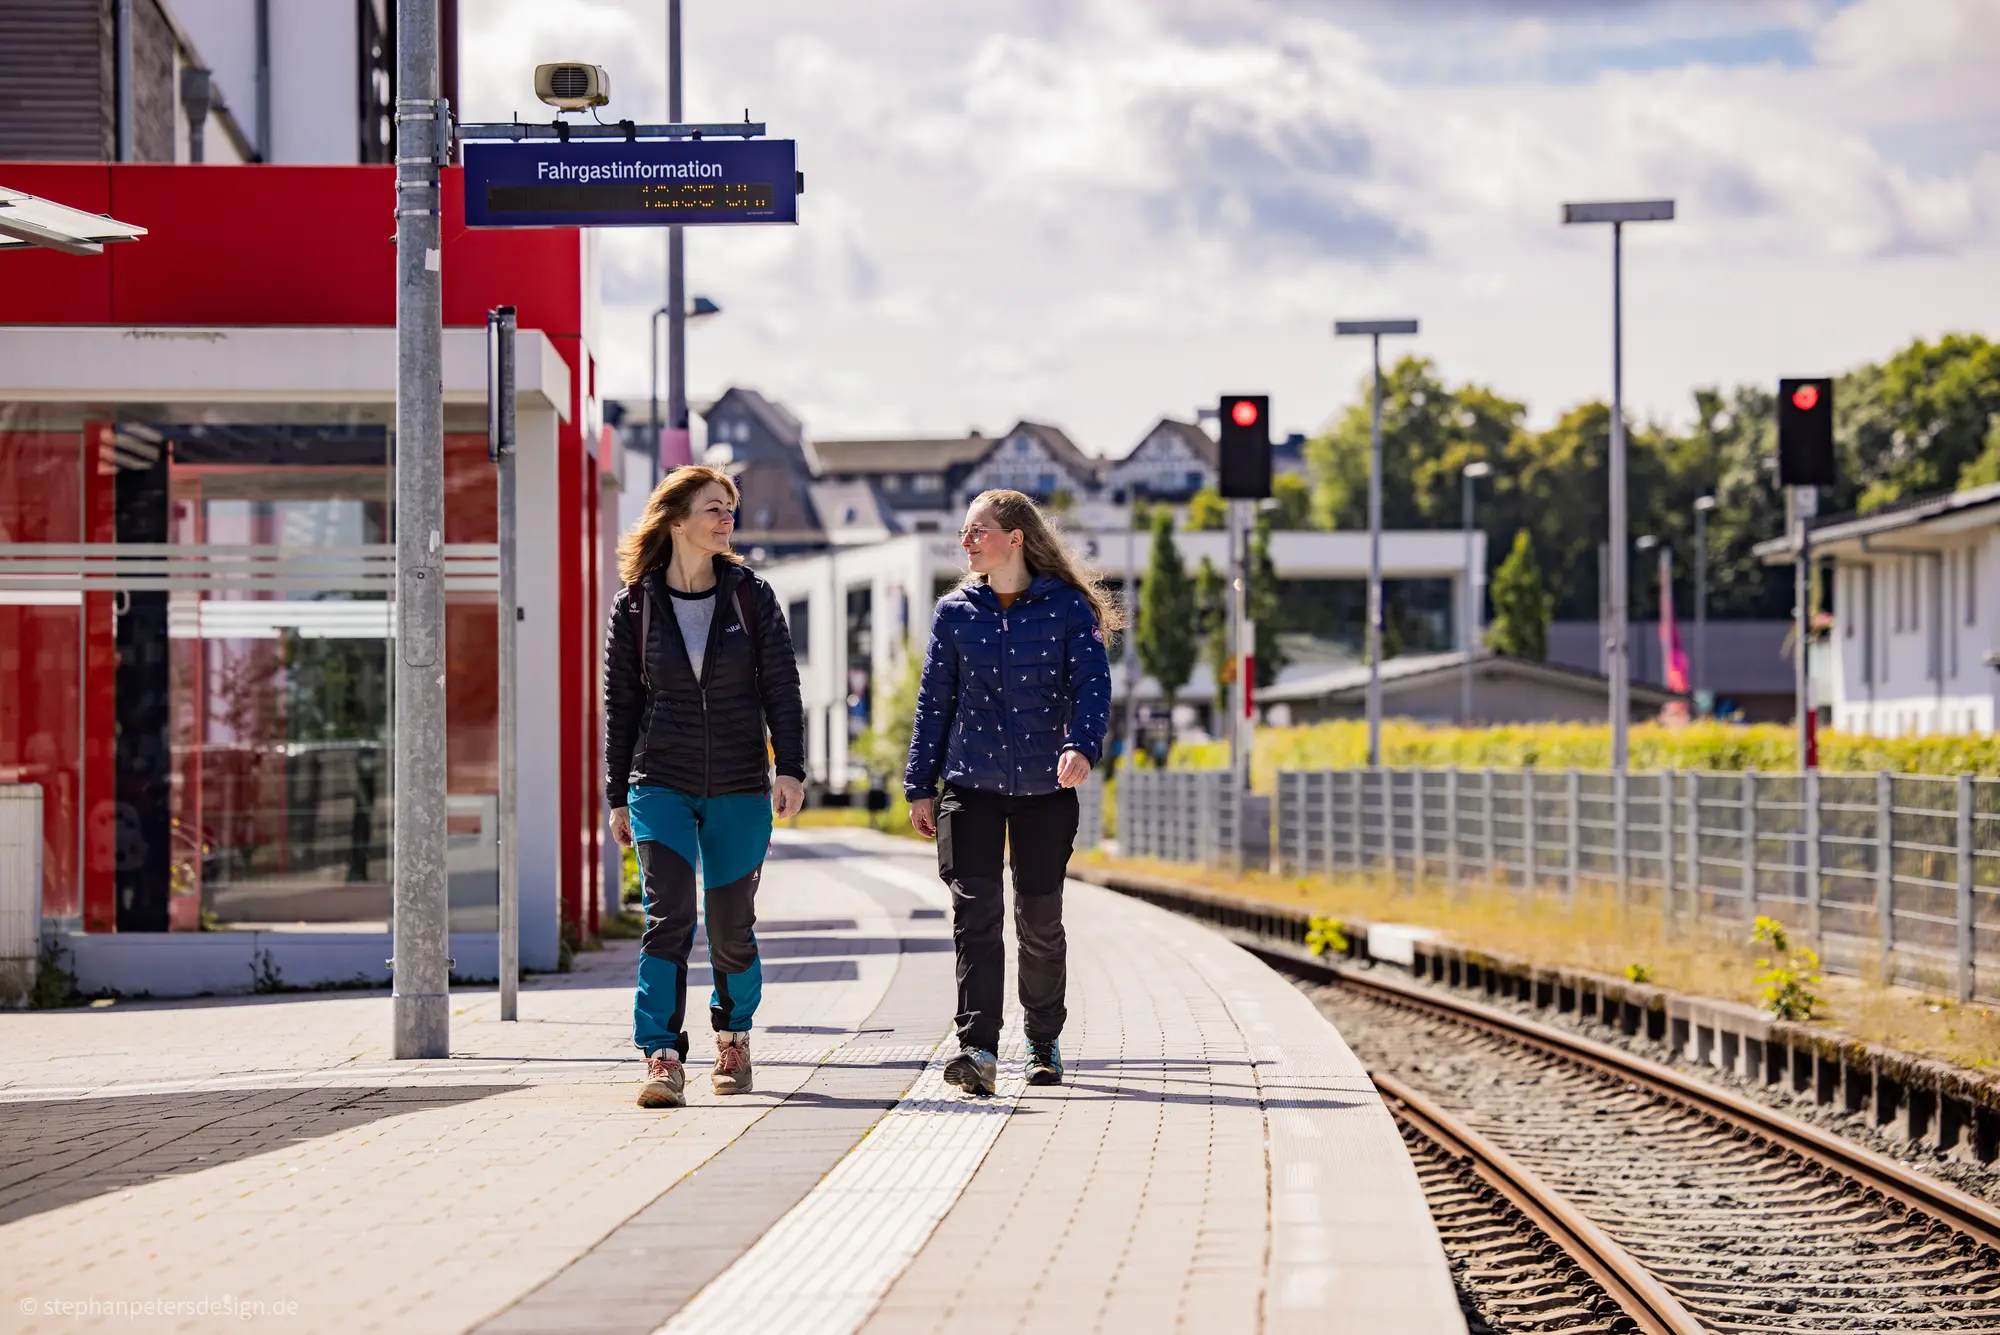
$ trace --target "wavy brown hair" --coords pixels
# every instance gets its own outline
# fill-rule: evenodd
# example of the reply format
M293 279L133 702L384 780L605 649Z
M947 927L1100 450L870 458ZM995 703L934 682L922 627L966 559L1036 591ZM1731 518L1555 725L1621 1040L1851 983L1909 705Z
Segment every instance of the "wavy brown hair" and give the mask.
M1022 531L1024 538L1023 553L1031 574L1050 575L1079 590L1089 602L1098 628L1108 637L1124 628L1122 608L1103 586L1101 574L1076 558L1062 542L1055 524L1029 496L1015 490L997 489L983 492L972 500L971 507L988 506L1002 531ZM978 575L967 575L966 585L980 580Z
M735 482L722 470L702 465L686 465L675 468L656 486L640 519L620 539L617 552L620 578L627 584L636 583L646 572L669 561L672 549L672 523L687 519L698 494L711 483L725 488L733 510L741 498ZM740 562L742 557L730 551L726 559Z

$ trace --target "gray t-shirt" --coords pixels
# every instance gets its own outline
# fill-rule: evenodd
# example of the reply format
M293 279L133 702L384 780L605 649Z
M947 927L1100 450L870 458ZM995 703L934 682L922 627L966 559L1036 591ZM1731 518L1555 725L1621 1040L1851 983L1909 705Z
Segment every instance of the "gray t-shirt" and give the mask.
M692 594L670 589L675 614L687 651L691 668L698 679L701 677L706 648L716 605L716 588L712 587L703 593Z

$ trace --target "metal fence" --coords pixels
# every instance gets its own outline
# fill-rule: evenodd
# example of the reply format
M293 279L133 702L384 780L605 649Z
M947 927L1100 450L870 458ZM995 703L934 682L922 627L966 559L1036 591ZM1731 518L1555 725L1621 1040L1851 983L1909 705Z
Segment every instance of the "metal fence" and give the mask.
M1231 772L1206 770L1141 770L1134 768L1121 772L1117 786L1119 849L1125 855L1213 865L1239 865L1242 797Z
M1949 992L1963 999L2000 997L2000 780L1879 774L1537 771L1386 769L1279 773L1273 862L1290 874L1385 871L1398 878L1575 894L1585 885L1613 888L1625 903L1653 903L1675 918L1744 922L1766 913L1818 944L1830 968Z
M1105 839L1105 782L1094 766L1085 782L1078 788L1079 804L1079 823L1074 847L1087 850L1098 847Z

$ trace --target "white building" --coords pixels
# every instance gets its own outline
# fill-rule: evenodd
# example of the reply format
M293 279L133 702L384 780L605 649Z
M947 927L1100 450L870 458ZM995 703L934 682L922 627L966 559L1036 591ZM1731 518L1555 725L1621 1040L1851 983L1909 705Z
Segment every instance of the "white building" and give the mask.
M957 541L951 534L905 534L874 544L835 550L757 565L786 608L799 665L807 728L808 770L814 779L841 786L859 774L848 763L848 743L866 729L882 693L894 687L910 652L921 652L936 601L962 578L966 566ZM1365 580L1369 555L1366 533L1276 532L1272 537L1272 558L1280 580ZM1456 605L1463 605L1466 551L1464 536L1454 531L1389 532L1383 535L1384 578L1450 580ZM1142 577L1150 556L1150 535L1119 531L1074 533L1070 539L1079 556L1116 582L1129 567ZM1183 559L1191 569L1204 557L1226 566L1225 532L1186 532L1174 535ZM1184 698L1198 698L1209 686L1204 669L1183 690ZM1485 568L1484 534L1474 534L1473 569ZM1114 665L1114 698L1123 698L1125 673ZM1158 694L1148 679L1137 692L1142 701Z
M1832 727L1844 732L1889 736L1929 733L1985 733L1996 727L1996 623L2000 623L2000 541L2000 483L1910 503L1882 513L1818 523L1813 530L1813 556L1832 572L1834 616L1830 681ZM1757 554L1773 564L1791 559L1788 540L1760 544Z

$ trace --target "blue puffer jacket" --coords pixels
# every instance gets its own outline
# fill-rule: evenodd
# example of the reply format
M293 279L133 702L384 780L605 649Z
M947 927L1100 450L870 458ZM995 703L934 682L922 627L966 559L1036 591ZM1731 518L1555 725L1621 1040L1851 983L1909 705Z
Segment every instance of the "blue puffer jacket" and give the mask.
M910 800L936 795L939 779L956 786L1016 796L1058 792L1056 768L1062 750L1075 749L1095 766L1108 724L1111 686L1105 643L1084 593L1055 577L1042 575L1003 612L997 595L983 584L971 584L946 596L937 605L916 710L904 791Z

